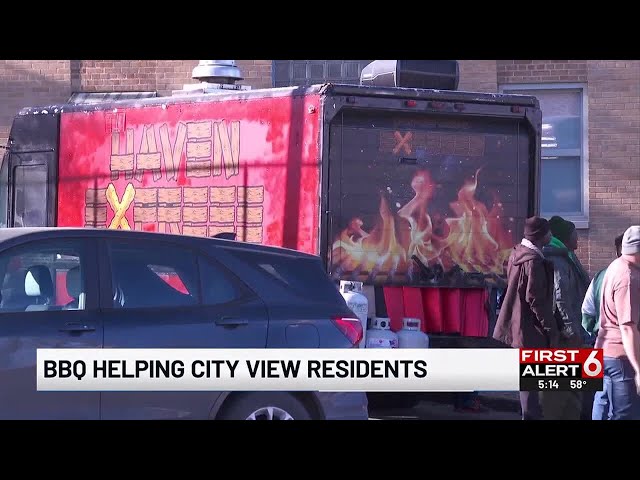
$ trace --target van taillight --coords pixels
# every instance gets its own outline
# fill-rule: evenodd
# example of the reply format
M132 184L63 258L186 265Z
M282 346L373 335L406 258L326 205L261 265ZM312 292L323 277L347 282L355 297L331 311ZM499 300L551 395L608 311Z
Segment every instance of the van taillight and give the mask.
M331 319L334 324L345 336L349 339L353 346L358 346L363 338L363 328L361 323L359 319L355 318L335 317Z

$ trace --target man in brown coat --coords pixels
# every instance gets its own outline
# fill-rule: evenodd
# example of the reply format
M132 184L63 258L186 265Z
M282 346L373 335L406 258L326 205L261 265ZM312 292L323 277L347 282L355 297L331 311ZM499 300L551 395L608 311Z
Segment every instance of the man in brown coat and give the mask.
M507 288L494 331L493 338L514 348L553 348L558 344L559 334L558 323L554 317L554 271L553 264L545 258L542 252L543 247L549 243L552 237L548 221L539 217L533 217L526 220L523 239L514 249L508 261L507 274ZM520 396L523 420L540 420L543 416L538 392L520 392Z

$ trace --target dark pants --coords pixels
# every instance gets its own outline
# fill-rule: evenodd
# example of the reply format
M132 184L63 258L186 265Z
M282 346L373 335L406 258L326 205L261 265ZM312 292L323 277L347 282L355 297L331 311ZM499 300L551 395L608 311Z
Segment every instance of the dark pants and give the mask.
M532 391L530 392L524 391L519 393L520 397L522 416L522 420L542 420L542 413L541 400L539 392Z
M595 392L582 392L582 410L580 416L580 420L591 420L592 418L593 407L595 399Z
M640 419L640 398L637 393L637 388L635 382L635 371L626 357L618 358L604 357L604 390L596 396L596 400L594 404L592 416L593 420L605 419L614 420L636 420ZM604 408L608 408L608 413ZM608 407L606 399L609 403Z
M582 393L575 391L546 391L541 393L541 401L544 420L580 420L582 407Z

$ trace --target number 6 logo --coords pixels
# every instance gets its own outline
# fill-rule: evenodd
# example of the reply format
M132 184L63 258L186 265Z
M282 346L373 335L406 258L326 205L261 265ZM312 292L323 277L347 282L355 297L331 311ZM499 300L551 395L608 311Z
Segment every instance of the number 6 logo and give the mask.
M586 376L591 377L596 377L602 372L603 368L602 362L597 358L599 352L596 350L592 350L583 365L583 370Z

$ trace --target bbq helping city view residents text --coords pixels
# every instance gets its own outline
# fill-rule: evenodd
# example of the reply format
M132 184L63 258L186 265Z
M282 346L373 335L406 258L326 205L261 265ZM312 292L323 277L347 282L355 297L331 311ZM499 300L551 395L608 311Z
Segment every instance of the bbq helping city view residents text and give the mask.
M124 360L94 360L90 366L83 360L70 361L66 360L59 361L49 360L44 362L44 378L65 378L74 377L80 381L89 372L93 372L94 378L182 378L189 369L193 378L235 378L240 360L196 360L187 365L181 360L137 360L131 363ZM306 372L301 371L302 360L246 360L239 373L243 375L245 366L250 378L298 378L305 375L309 378L397 378L413 376L423 378L427 376L426 360L309 360L306 364Z

